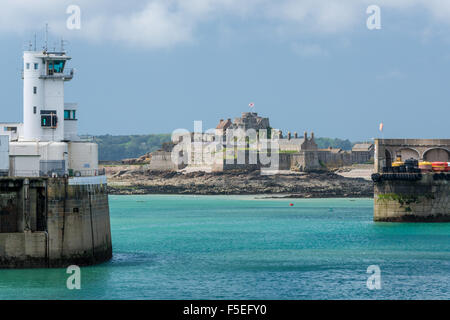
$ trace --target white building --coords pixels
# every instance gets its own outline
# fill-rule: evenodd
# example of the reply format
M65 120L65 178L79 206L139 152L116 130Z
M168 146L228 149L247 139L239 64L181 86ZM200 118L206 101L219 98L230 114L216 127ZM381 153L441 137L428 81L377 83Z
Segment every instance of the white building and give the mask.
M77 103L64 103L64 83L73 79L73 69L67 71L66 65L71 58L64 52L25 51L23 57L23 105L24 123L0 123L0 135L9 136L9 161L8 168L10 176L59 176L63 175L88 176L94 176L98 174L98 144L80 140L77 131Z

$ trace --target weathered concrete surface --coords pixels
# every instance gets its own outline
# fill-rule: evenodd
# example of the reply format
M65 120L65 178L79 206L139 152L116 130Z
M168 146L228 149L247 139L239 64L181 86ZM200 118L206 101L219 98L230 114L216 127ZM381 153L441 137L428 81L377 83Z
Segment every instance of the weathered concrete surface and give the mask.
M63 179L50 179L48 187L48 231L50 236L49 241L49 254L50 266L65 266L69 261L73 264L82 265L88 265L102 262L108 260L112 257L112 250L108 199L106 185L67 185Z
M28 232L14 233L0 233L0 267L5 268L14 268L37 267L45 267L48 265L47 252L47 234L44 232Z
M422 179L417 181L398 180L394 180L375 182L374 191L374 221L403 222L450 222L450 186L448 177L450 174L441 173L439 174L430 173L426 174L422 174Z
M69 185L66 178L12 179L3 177L0 181L0 267L4 268L49 267L66 267L72 264L81 265L91 265L109 260L112 256L112 250L108 198L106 184L86 185Z

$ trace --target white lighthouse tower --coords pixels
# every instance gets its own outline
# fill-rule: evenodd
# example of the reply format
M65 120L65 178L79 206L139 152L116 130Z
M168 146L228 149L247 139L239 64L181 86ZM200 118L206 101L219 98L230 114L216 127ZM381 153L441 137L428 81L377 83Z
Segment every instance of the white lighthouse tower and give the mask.
M73 75L73 70L68 73L65 70L66 62L71 59L65 52L25 51L23 57L24 63L23 80L23 110L24 116L23 141L51 141L55 142L66 141L65 136L64 119L70 120L71 116L75 119L75 110L69 110L65 111L64 100L64 82L72 79Z
M25 51L23 55L23 104L24 122L15 124L7 123L0 123L0 130L9 136L9 176L63 176L87 177L99 175L98 164L98 145L88 139L80 139L77 132L77 103L64 103L64 84L73 78L73 70L67 70L67 62L71 59L62 48L59 52L39 51Z

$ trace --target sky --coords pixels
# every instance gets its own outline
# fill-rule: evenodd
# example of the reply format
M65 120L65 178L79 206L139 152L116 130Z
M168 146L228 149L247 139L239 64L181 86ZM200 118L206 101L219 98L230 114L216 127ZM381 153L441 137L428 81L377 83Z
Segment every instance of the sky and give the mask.
M134 134L169 133L181 127L193 131L194 120L202 120L204 130L215 127L220 119L239 117L242 112L253 111L270 119L271 127L301 134L306 130L320 137L336 137L356 141L369 140L376 137L393 138L449 138L450 100L450 1L432 0L140 0L121 1L100 0L0 0L0 122L22 121L22 51L27 49L36 32L38 49L43 47L45 24L49 25L49 48L58 47L61 37L67 41L65 48L72 59L68 66L75 69L75 78L65 85L66 102L78 102L79 133L88 134ZM367 20L373 15L366 8L376 4L380 9L380 28L369 30ZM383 133L378 130L381 122L385 125ZM252 101L255 105L253 109L248 108Z

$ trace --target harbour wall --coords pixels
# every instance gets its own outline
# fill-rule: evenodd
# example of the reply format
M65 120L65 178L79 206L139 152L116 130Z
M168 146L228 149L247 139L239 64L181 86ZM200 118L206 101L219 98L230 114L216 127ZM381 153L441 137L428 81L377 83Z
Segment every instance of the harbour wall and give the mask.
M109 260L112 256L112 248L108 199L106 181L106 177L68 178L9 178L0 178L0 268L31 268L66 267L73 264L81 266L96 264Z
M450 222L450 173L432 173L414 174L400 173L398 174L379 174L374 182L374 221L399 222Z

